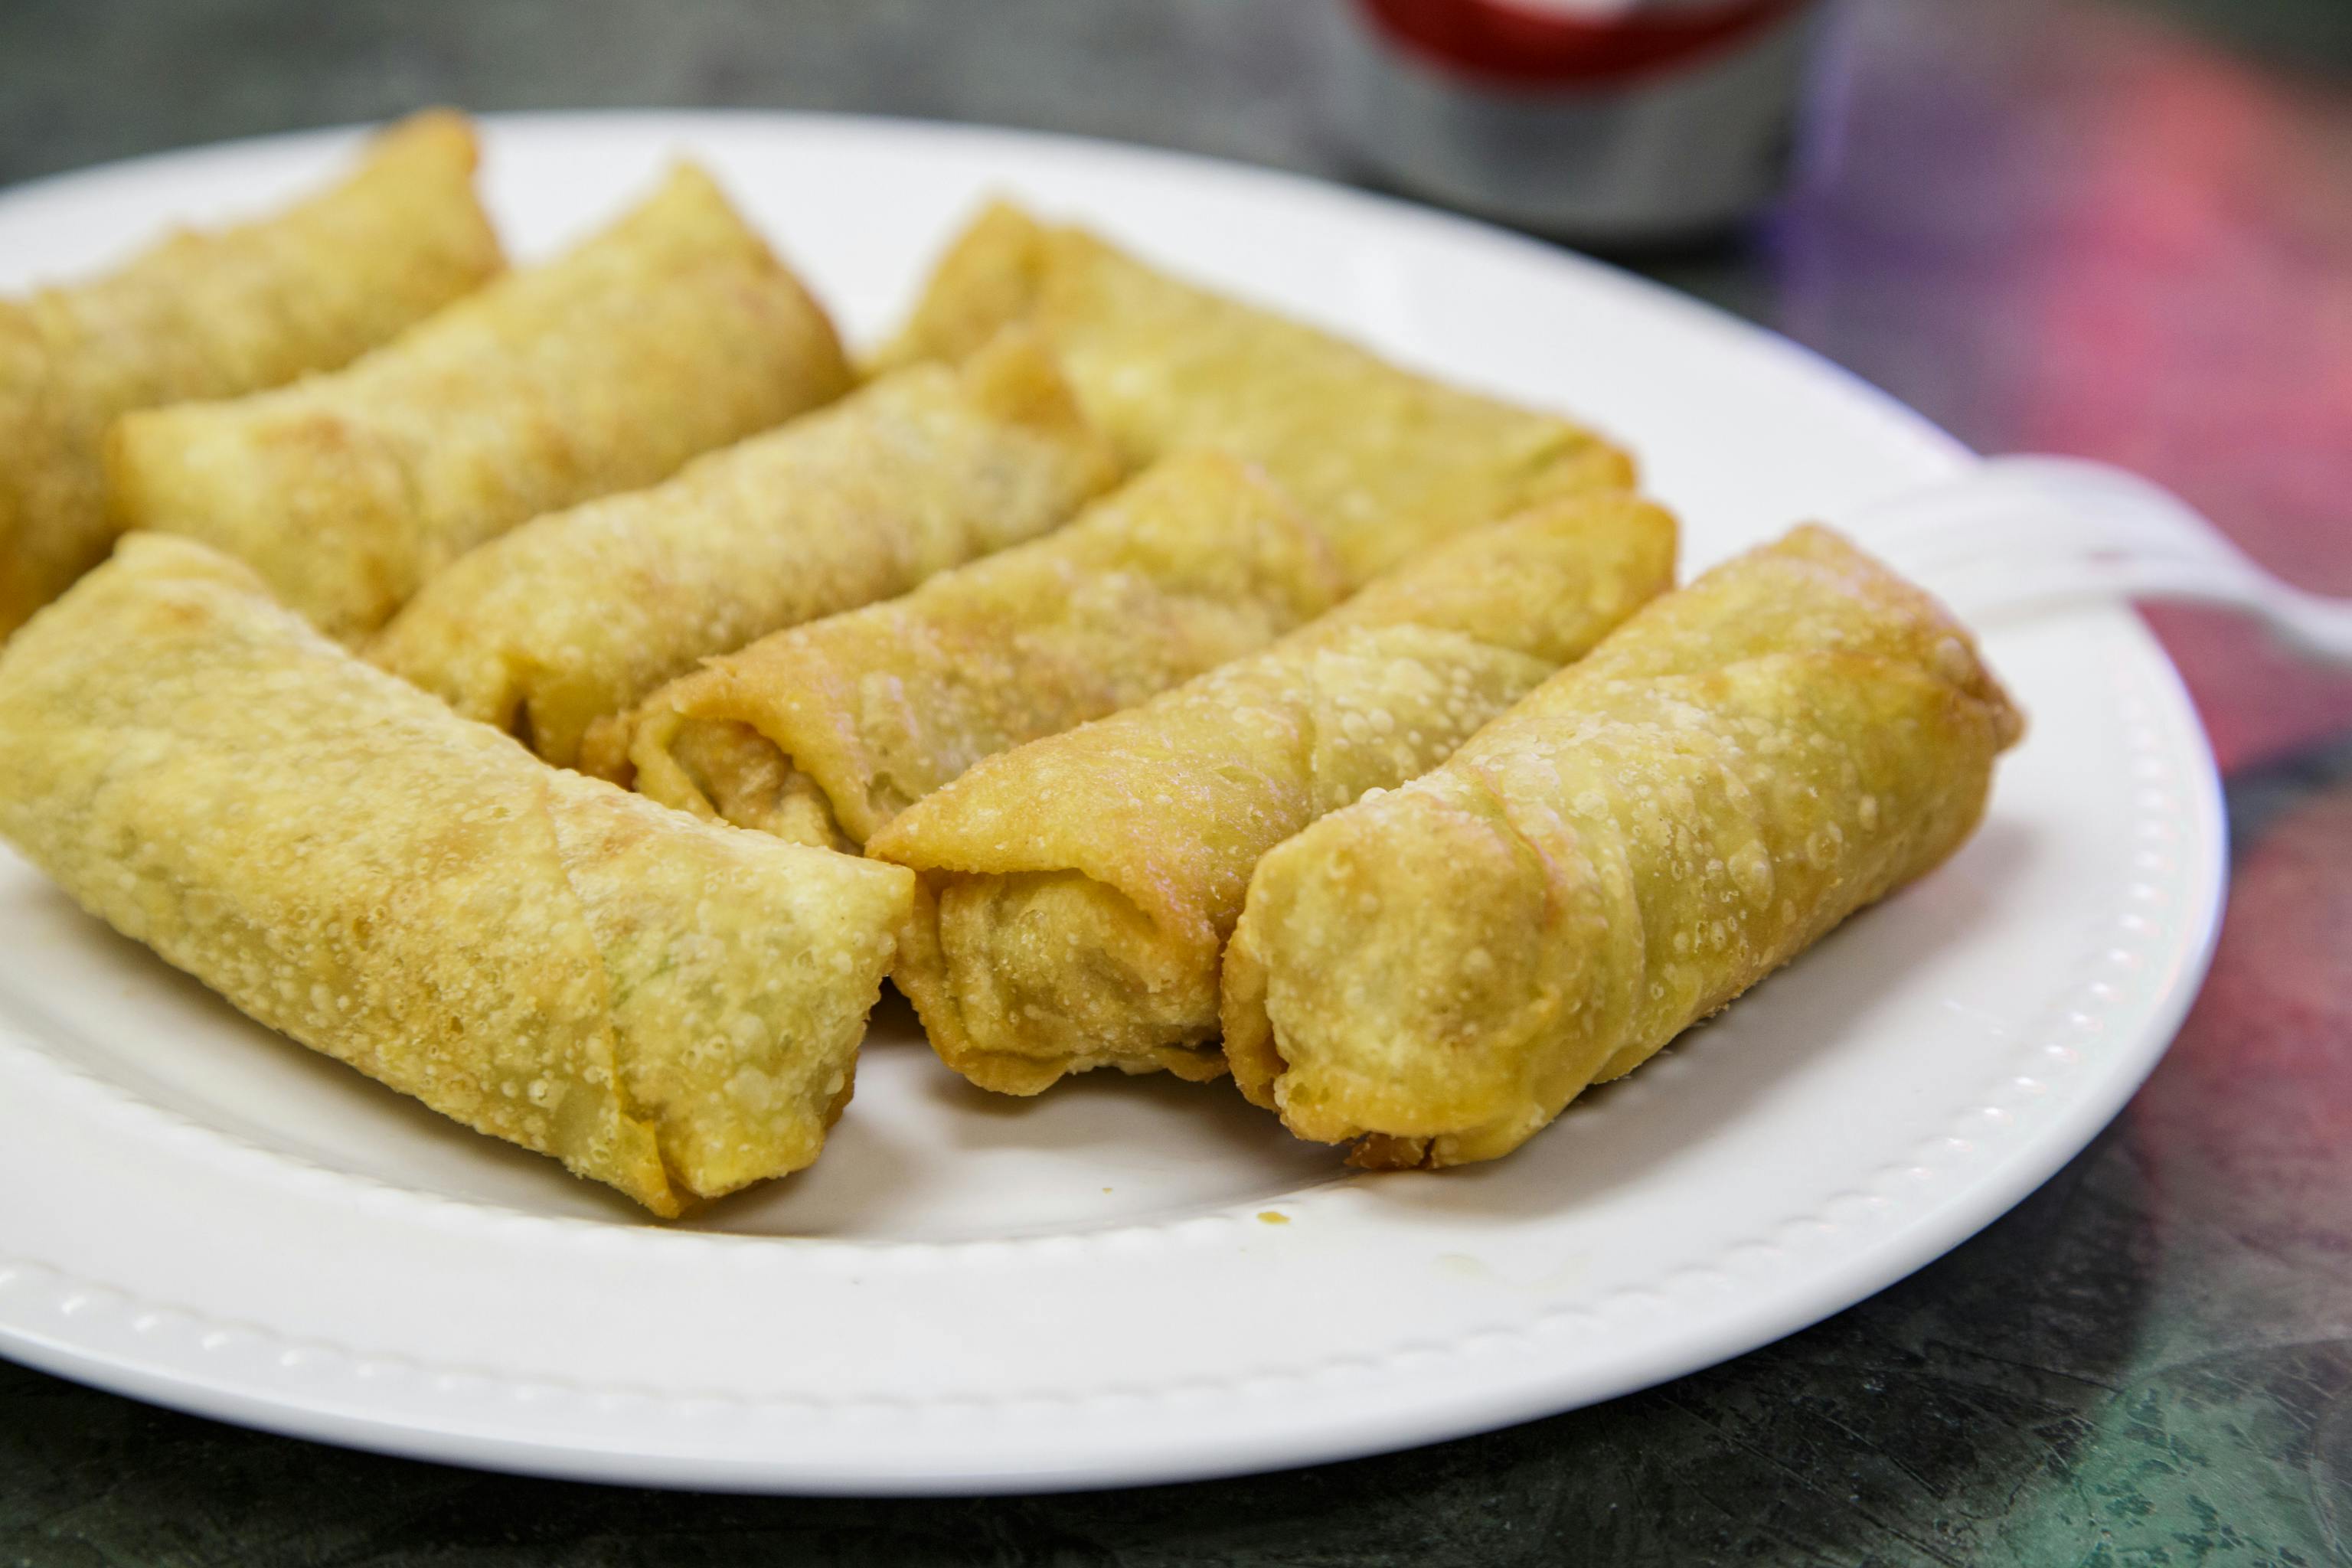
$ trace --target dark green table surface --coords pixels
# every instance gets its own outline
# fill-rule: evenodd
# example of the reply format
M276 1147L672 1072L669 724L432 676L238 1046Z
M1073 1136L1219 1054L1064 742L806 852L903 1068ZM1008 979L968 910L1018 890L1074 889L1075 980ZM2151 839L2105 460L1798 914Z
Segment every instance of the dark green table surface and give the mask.
M1234 1482L1067 1497L884 1502L699 1497L523 1480L339 1451L152 1409L0 1363L0 1563L29 1564L1091 1563L2310 1564L2352 1563L2352 679L2298 665L2228 616L2163 609L2152 615L2191 682L2228 773L2237 880L2211 980L2173 1052L2116 1123L2040 1193L1942 1262L1826 1323L1737 1362L1611 1405L1412 1453ZM2313 587L2352 593L2352 0L1857 0L1840 26L1803 181L1779 214L1726 247L1635 264L1823 349L1983 447L2077 451L2132 464L2180 489L2273 566ZM854 110L1015 123L1144 142L1349 177L1317 99L1321 60L1309 0L575 0L570 3L0 0L0 184L194 142L388 115L428 100L496 109L698 104Z

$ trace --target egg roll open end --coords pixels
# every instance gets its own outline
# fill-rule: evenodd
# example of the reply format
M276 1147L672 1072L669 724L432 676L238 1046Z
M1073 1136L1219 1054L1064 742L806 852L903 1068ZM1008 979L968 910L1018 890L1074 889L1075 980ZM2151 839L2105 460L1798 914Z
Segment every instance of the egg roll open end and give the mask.
M937 890L936 931L919 942L903 942L893 979L917 1002L933 1045L946 1064L986 1089L1033 1095L1069 1074L1113 1066L1132 1073L1168 1070L1194 1082L1223 1077L1228 1069L1217 1045L1216 933L1204 925L1183 942L1114 888L1073 870L999 877L947 877Z
M1545 972L1547 925L1591 912L1570 863L1550 859L1512 828L1498 801L1475 783L1468 787L1395 790L1331 816L1276 848L1260 861L1226 958L1223 1015L1227 1055L1245 1098L1279 1112L1291 1132L1308 1141L1350 1144L1374 1132L1408 1137L1478 1133L1517 1119L1531 1090L1521 1065L1525 1044L1555 1026L1580 975ZM1424 899L1417 889L1459 885L1479 889L1476 898Z
M666 710L646 726L641 766L635 769L639 793L705 817L768 834L792 842L856 853L858 846L843 831L825 794L807 773L793 766L781 748L749 724L733 719L693 717Z

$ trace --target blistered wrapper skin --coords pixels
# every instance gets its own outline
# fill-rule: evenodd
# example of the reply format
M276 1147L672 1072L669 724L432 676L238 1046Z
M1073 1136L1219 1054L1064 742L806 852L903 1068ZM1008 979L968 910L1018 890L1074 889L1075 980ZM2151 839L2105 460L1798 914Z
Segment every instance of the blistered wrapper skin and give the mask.
M193 541L138 533L0 652L0 831L87 908L260 1020L475 1129L551 1155L661 1214L810 1163L849 1091L857 1046L914 890L903 869L706 826L593 780L546 767L512 742L347 654L270 599L250 570Z
M921 872L925 894L894 972L944 1061L987 1089L1033 1094L1068 1073L1103 1067L1210 1078L1227 1070L1217 1043L1220 959L1258 858L1324 814L1420 774L1672 583L1675 524L1660 510L1622 495L1559 500L1439 545L1277 644L1128 710L987 760L894 820L866 849Z
M904 593L936 573L1045 532L1116 479L1116 463L1105 442L1086 426L1047 353L1017 331L953 371L933 363L890 374L829 406L695 461L669 481L542 516L469 552L430 581L371 646L373 660L448 700L459 712L517 734L551 763L575 765L587 733L707 657L733 651L764 634Z
M939 575L903 597L775 634L658 690L629 717L625 752L588 757L598 771L632 775L636 789L669 805L807 843L860 847L898 814L992 754L1140 702L1209 668L1257 649L1332 605L1340 577L1320 534L1255 469L1217 453L1169 458L1049 536Z
M338 639L353 643L382 626L429 577L470 549L541 513L665 479L688 459L833 399L847 389L849 374L829 320L705 174L685 165L635 211L551 263L512 272L338 373L242 399L184 405L127 416L110 437L107 471L125 525L195 536L252 564L281 597Z
M176 233L105 276L0 302L0 640L103 557L117 531L106 501L102 438L115 417L132 410L190 399L238 395L343 365L485 282L502 265L498 240L474 194L475 139L464 117L436 110L401 122L368 144L360 166L337 184L274 216L216 231Z
M1935 867L1961 845L1984 814L1995 756L2020 735L2022 721L1980 663L1966 633L1932 602L1824 530L1805 528L1663 597L1419 780L1325 817L1259 862L1224 964L1224 1047L1239 1087L1305 1139L1352 1142L1360 1164L1442 1166L1496 1157L1520 1145L1588 1085L1622 1074L1811 944L1850 914Z
M1360 585L1432 542L1558 495L1629 486L1633 463L1622 451L1571 420L1467 392L1406 371L1332 335L1161 274L1080 227L1045 226L1010 204L989 207L946 252L901 335L880 356L885 364L970 354L1008 321L1027 321L1053 345L1087 412L1138 465L1185 447L1216 447L1261 464L1328 533L1353 585Z

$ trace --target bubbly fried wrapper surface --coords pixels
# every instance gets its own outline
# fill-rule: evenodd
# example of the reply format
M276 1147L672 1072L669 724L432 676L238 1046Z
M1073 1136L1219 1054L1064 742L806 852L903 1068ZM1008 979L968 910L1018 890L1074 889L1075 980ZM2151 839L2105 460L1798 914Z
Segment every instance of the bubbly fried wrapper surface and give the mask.
M512 742L338 648L270 598L249 569L194 541L138 533L0 652L0 831L87 908L260 1020L473 1128L544 1153L663 1214L810 1163L849 1091L856 1048L914 890L904 869L707 826L599 782L544 766Z
M893 973L919 1007L933 1046L950 1065L991 1089L1034 1093L1067 1073L1106 1067L1207 1078L1226 1071L1217 1041L1220 958L1258 857L1326 813L1418 775L1672 583L1675 525L1661 510L1622 494L1559 500L1433 547L1265 651L1220 668L1133 709L988 759L898 817L867 845L868 853L919 870L926 893Z
M1351 1142L1359 1163L1446 1165L1501 1156L1545 1125L1586 1085L1624 1073L1870 903L1942 862L1970 835L1985 810L1995 757L2021 733L2021 721L1959 626L1932 601L1824 529L1804 528L1659 599L1420 779L1325 817L1260 860L1225 960L1222 1009L1225 1050L1239 1088L1305 1139Z
M358 166L335 184L272 216L220 230L173 234L109 274L0 302L0 639L104 556L117 531L107 503L102 437L119 415L184 400L238 395L343 365L479 286L501 267L499 244L475 195L476 139L462 115L434 110L400 122L365 145Z
M251 564L281 597L338 639L354 643L375 630L435 574L470 549L541 513L665 479L688 459L833 399L847 389L850 375L830 321L704 172L683 164L640 206L551 262L509 273L341 371L265 394L131 414L114 426L106 458L116 506L127 525L194 536Z
M1434 542L1557 495L1629 486L1633 463L1622 450L1571 420L1466 391L1405 370L1328 333L1162 274L1081 227L1045 225L1008 203L988 207L944 254L905 328L880 357L884 365L971 354L1008 321L1026 321L1060 356L1087 411L1139 466L1183 448L1218 447L1260 464L1328 531L1352 585L1359 585Z
M774 634L656 691L629 717L625 766L595 754L591 765L633 776L636 789L669 805L807 843L861 846L894 816L985 757L1137 703L1209 668L1255 650L1331 605L1341 579L1324 540L1255 468L1219 453L1186 453L1162 461L1048 536L938 575L902 597Z
M710 656L730 652L771 632L903 594L935 574L1045 532L1117 478L1108 445L1085 423L1049 354L1017 327L955 370L933 362L887 375L831 405L696 460L668 481L542 516L472 551L431 580L371 645L373 660L441 696L460 712L518 735L551 763L576 765L590 731Z

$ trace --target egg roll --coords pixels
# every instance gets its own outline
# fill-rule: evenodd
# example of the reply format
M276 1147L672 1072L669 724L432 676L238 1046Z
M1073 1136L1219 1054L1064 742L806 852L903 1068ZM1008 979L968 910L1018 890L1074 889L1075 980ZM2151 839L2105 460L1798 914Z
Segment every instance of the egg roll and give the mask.
M1205 1080L1227 1071L1218 1042L1220 960L1257 858L1320 816L1434 767L1476 731L1672 584L1676 529L1667 513L1627 495L1560 499L1434 547L1283 640L1128 710L990 758L901 815L866 845L868 854L916 868L924 889L894 971L944 1062L985 1089L1034 1094L1066 1074L1107 1066Z
M283 600L346 644L374 631L435 573L469 549L538 514L665 479L688 459L829 401L847 389L850 375L829 319L704 173L684 164L644 205L554 261L509 274L337 373L244 398L180 405L126 416L110 436L106 460L117 508L126 525L197 537L254 565Z
M104 556L116 531L106 502L102 439L111 421L127 411L189 399L237 395L342 365L482 284L502 266L499 243L473 190L476 141L463 116L436 110L402 121L367 144L359 166L337 184L271 217L214 231L177 233L102 277L0 302L0 640Z
M902 594L938 572L1034 537L1064 521L1117 477L1108 445L1084 423L1049 355L1017 328L956 372L933 363L889 374L830 406L695 461L669 481L542 516L472 551L429 581L382 632L369 651L372 660L442 697L461 713L514 733L551 763L574 765L590 726L617 714L705 658L792 626Z
M1339 574L1323 537L1255 468L1219 453L1172 456L1104 499L1058 532L934 577L908 595L772 635L657 691L590 750L588 764L671 806L806 843L856 848L897 815L987 756L1141 701L1202 671L1258 648L1330 606L1339 595Z
M0 651L0 832L89 910L259 1020L474 1129L552 1156L661 1215L811 1163L850 1090L856 1051L911 900L913 877L901 868L704 826L598 781L544 766L512 741L352 656L271 599L249 568L193 540L136 533Z
M1806 527L1657 600L1421 778L1325 817L1260 860L1226 956L1222 1006L1225 1049L1239 1089L1304 1139L1349 1143L1359 1165L1440 1167L1499 1157L1526 1142L1588 1085L1619 1077L1807 948L1849 915L1933 868L1966 841L1985 811L1996 756L2021 736L2022 721L1960 627L1940 606L1828 531Z
M1626 453L1570 419L1472 393L1396 366L1340 338L1162 274L1079 226L1046 225L1002 201L987 208L944 255L903 330L878 357L886 364L971 353L1007 321L1029 321L1059 355L1087 412L1138 466L1181 448L1218 447L1260 464L1332 539L1352 588L1433 542L1557 495L1630 486L1633 468Z

